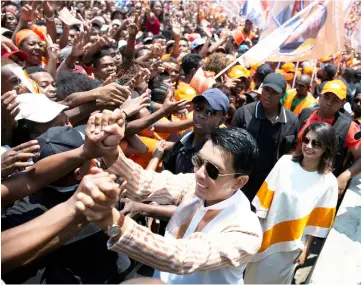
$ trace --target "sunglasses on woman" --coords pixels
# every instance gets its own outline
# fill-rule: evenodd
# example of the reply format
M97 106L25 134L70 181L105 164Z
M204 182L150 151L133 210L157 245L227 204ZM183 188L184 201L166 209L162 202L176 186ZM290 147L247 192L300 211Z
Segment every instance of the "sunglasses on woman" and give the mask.
M302 141L303 143L307 145L311 142L311 144L312 148L317 149L321 148L322 147L322 143L316 140L310 140L309 138L305 137L304 137Z
M200 154L198 153L197 153L192 156L192 163L194 167L198 169L202 167L205 163L205 168L209 177L213 180L217 180L219 178L218 177L234 175L239 174L243 174L241 173L222 174L221 175L219 170L216 166L209 162L204 160Z

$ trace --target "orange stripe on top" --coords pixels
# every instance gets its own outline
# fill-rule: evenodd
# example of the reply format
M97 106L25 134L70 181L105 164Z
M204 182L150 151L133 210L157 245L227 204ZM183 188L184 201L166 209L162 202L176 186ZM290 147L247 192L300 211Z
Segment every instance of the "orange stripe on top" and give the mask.
M264 233L261 248L259 249L259 253L264 251L272 245L278 243L282 242L293 241L299 239L303 233L304 229L308 226L312 226L324 228L330 228L333 222L335 215L336 208L315 208L310 214L300 219L282 222L278 224L268 230Z
M270 206L272 202L274 194L274 191L269 189L267 181L264 181L262 185L256 195L258 198L260 202L260 205L265 209L269 209Z

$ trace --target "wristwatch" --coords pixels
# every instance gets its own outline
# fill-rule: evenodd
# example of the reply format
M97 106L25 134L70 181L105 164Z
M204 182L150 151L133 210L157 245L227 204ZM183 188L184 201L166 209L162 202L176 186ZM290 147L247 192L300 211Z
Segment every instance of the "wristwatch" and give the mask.
M120 235L121 231L121 227L123 226L125 217L121 212L120 215L118 222L116 223L118 224L113 224L108 226L107 231L108 232L106 232L109 237L115 237L119 235Z

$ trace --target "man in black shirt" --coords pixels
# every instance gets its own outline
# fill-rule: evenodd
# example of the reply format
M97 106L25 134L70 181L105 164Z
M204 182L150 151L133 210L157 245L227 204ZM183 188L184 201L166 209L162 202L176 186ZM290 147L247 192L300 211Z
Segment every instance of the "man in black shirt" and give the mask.
M214 88L206 91L201 95L195 97L192 101L194 105L193 121L194 123L194 131L186 132L175 144L172 150L166 156L163 162L164 168L175 174L184 173L194 173L194 167L191 161L192 156L200 150L206 141L206 135L219 126L224 123L226 114L227 114L229 106L229 100L225 94L221 90Z
M246 129L256 139L259 149L259 157L256 169L250 176L248 183L241 189L251 202L268 174L281 156L292 151L296 143L297 135L299 124L297 117L290 111L282 107L280 100L284 95L286 91L287 82L281 74L271 73L264 79L260 101L246 105L237 110L232 122L232 126Z

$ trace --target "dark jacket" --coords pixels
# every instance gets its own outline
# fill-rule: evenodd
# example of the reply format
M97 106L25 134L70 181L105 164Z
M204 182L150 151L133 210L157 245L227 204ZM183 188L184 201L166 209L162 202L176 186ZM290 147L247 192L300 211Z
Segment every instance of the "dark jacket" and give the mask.
M280 112L277 121L273 124L268 120L264 112L261 102L253 102L255 103L248 104L237 110L232 122L232 126L242 128L248 131L256 140L260 151L260 155L258 161L256 169L250 177L249 181L242 190L251 201L254 197L267 176L280 157L285 154L290 153L294 148L296 144L299 127L299 122L296 116L290 111L284 108L280 104Z

